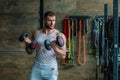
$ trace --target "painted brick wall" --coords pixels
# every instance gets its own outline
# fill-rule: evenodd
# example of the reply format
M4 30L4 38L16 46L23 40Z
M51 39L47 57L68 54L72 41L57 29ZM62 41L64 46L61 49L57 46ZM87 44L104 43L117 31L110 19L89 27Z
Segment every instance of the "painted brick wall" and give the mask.
M28 32L30 37L33 31L39 28L39 21L38 23L39 17L39 5L40 1L38 0L0 0L0 37L1 35L0 42L0 50L23 50L24 48L24 44L19 42L18 39L19 35L23 32ZM109 8L108 9L109 15L112 15L113 11L113 0L44 0L44 11L50 10L54 11L57 15L57 21L56 28L62 31L63 25L63 18L64 20L65 16L72 15L87 15L92 17L90 18L92 18L97 15L103 15L104 13L104 4L107 3ZM31 55L27 55L25 52L0 52L0 80L28 80L29 78L29 74L31 66L33 62L34 56L35 58L35 53ZM81 66L77 65L74 67L67 69L64 70L62 66L59 64L60 65L59 68L60 71L59 80L95 80L96 68L96 58L91 55L87 55L87 62L85 65ZM91 27L90 21L89 24L89 31ZM100 79L103 80L102 77L102 75L100 75ZM120 13L120 8L119 10L119 15ZM117 4L120 4L120 0L119 3Z

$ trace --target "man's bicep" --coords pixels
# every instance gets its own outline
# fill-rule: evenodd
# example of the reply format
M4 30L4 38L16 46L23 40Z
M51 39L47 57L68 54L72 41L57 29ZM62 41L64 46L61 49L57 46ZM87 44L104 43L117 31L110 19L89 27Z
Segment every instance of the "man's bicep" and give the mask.
M38 32L38 30L37 30L33 32L31 38L33 39L31 40L35 40L37 36Z

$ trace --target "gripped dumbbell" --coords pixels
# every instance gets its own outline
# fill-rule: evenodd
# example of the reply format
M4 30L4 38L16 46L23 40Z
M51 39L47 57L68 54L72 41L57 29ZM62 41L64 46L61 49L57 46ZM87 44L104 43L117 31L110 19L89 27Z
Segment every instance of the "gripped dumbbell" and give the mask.
M62 37L61 36L57 36L56 41L56 42L59 47L63 47L64 45L64 41ZM44 45L47 50L51 50L52 47L50 45L50 40L48 39L46 39L44 43Z
M28 48L31 50L33 50L37 47L38 43L36 40L34 40L29 44ZM22 42L26 39L25 38L29 37L28 36L28 33L25 32L21 34L19 38L19 41Z

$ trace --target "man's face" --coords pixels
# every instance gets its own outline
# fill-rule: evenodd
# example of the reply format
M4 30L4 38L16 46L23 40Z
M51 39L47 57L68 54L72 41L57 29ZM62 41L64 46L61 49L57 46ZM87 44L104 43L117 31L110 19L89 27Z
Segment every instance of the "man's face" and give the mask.
M56 17L54 16L47 16L44 21L45 25L45 28L50 29L54 29L56 20Z

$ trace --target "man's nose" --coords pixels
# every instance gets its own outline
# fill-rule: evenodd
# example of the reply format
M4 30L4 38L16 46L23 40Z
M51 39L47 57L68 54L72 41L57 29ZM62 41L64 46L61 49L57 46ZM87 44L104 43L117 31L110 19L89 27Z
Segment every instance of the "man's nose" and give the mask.
M51 24L55 23L53 22L55 21L51 21Z

